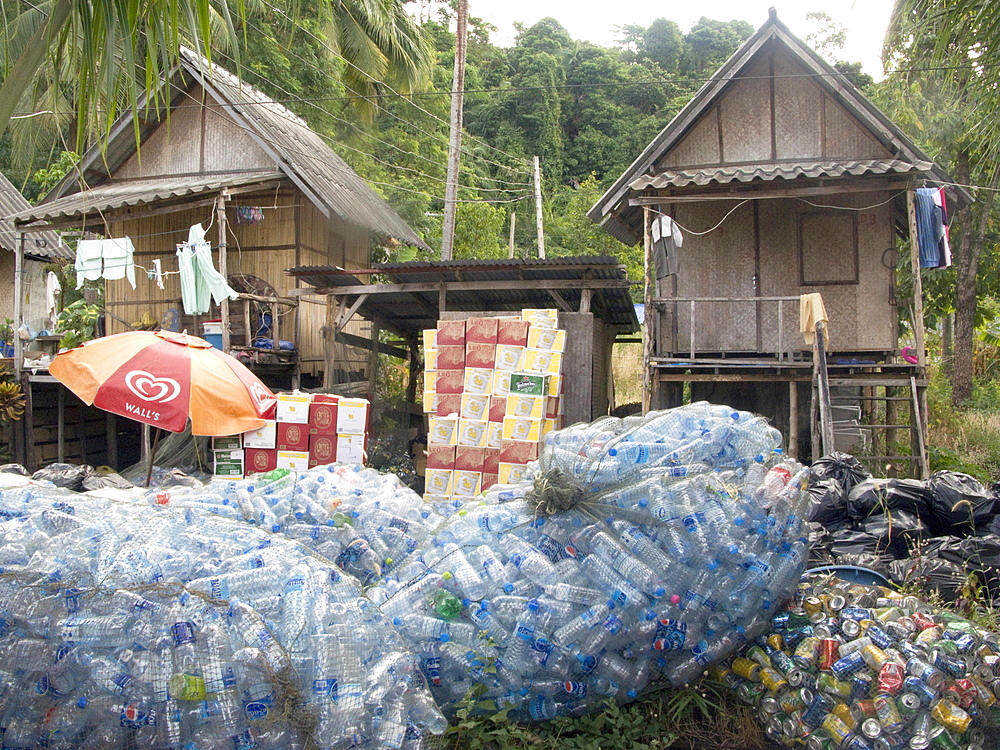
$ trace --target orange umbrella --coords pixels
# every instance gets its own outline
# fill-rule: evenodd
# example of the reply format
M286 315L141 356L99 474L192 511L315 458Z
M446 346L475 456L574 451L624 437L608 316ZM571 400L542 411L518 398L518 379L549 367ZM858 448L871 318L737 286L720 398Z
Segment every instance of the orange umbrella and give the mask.
M205 340L185 333L132 331L91 340L76 348L56 355L48 371L87 404L172 432L183 431L190 417L193 435L212 436L231 435L260 428L276 406L276 397L254 374L235 358L214 348Z

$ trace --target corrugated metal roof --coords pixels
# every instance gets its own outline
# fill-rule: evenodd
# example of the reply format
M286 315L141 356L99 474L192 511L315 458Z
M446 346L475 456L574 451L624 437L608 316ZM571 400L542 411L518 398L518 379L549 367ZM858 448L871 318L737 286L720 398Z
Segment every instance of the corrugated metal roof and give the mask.
M388 284L444 284L448 311L485 311L512 312L527 308L548 308L558 306L543 284L547 281L573 281L608 282L608 286L592 289L591 312L619 333L633 333L640 328L629 292L626 269L612 256L578 256L546 259L527 259L436 261L376 264L370 270L385 278ZM436 325L439 297L436 288L432 291L396 290L374 294L364 302L358 312L365 317L374 317L396 328L413 332ZM346 271L334 266L305 266L286 270L288 274L314 287L327 289L342 288L364 284L363 278L372 275ZM578 310L582 289L570 287L556 290L571 308ZM483 289L448 289L448 283L487 282ZM511 288L510 281L540 282L537 287L525 289ZM379 285L384 288L386 282L379 278Z
M930 172L934 165L928 161L911 162L900 160L867 160L863 161L831 161L800 163L768 163L748 165L711 167L701 169L667 170L655 175L644 175L631 182L629 187L634 190L649 188L683 187L689 185L725 184L734 182L769 181L779 179L791 180L799 177L814 178L835 176L917 172Z
M30 208L30 204L6 177L0 172L0 218L0 244L0 248L13 252L18 248L20 240L20 232L7 217L19 211ZM25 254L50 258L71 259L75 255L55 231L25 233Z
M284 173L277 171L255 172L243 171L225 174L174 176L112 182L23 210L9 217L18 224L26 224L39 221L58 222L72 219L91 213L173 200L197 194L217 192L225 188L249 185L283 179Z
M373 188L358 175L298 116L226 70L209 62L190 49L181 49L186 68L210 91L214 93L234 119L267 144L282 160L281 166L305 193L310 194L334 214L347 221L386 237L394 238L406 244L428 249L427 245Z

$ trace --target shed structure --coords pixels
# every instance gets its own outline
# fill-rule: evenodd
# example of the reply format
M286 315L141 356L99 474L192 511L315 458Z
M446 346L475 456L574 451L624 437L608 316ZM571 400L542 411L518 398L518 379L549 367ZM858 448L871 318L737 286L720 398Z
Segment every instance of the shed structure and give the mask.
M914 189L925 184L951 185L950 178L851 83L791 33L772 11L769 20L733 55L647 147L587 215L625 244L645 243L647 316L645 358L648 404L655 408L679 404L683 383L691 383L692 397L725 402L770 416L784 433L792 454L819 456L814 356L799 330L799 295L820 292L829 316L827 348L830 384L839 430L835 446L882 461L909 461L913 474L927 472L922 442L926 379L921 295L916 242L908 262L916 273L916 295L906 300L896 292L897 239L912 237ZM676 252L677 265L657 274L651 266L651 225L662 213L682 228L683 244ZM900 321L907 321L919 354L915 365L897 357ZM947 188L953 210L972 200L963 189ZM893 450L904 426L911 426L912 451ZM903 405L910 404L911 418L901 419Z
M558 308L560 325L567 330L567 348L563 373L566 424L590 420L608 413L614 400L611 372L611 349L617 338L638 332L639 326L629 292L631 286L625 267L610 255L542 259L464 260L373 264L367 271L348 272L332 267L297 267L287 272L308 286L293 291L296 296L326 298L327 316L324 333L329 344L326 387L342 391L348 383L334 383L336 346L354 343L346 327L359 316L377 331L386 331L395 336L397 344L380 343L378 351L409 361L409 378L406 397L413 414L422 413L416 407L417 379L422 371L421 330L435 327L439 320L518 314L524 308ZM373 393L378 375L374 355L368 381L356 385ZM365 283L364 278L377 275L378 283Z
M123 279L105 282L105 331L109 334L127 330L146 313L162 327L202 334L205 321L221 321L221 348L237 356L272 387L297 387L300 376L317 383L323 379L324 347L321 331L327 311L321 301L291 295L298 282L284 270L305 264L323 264L351 271L368 269L373 247L407 245L428 248L414 230L299 117L226 70L185 49L165 88L162 107L143 108L138 146L130 111L114 125L105 148L93 147L83 157L77 171L59 183L43 203L12 216L15 226L30 238L38 230L73 230L103 237L130 237L135 248L136 288ZM198 315L184 312L176 251L194 224L202 224L212 245L213 264L240 296ZM367 357L364 351L353 347L345 353L364 367ZM368 341L368 330L356 323L352 330L358 342ZM151 274L156 259L165 273L159 280Z

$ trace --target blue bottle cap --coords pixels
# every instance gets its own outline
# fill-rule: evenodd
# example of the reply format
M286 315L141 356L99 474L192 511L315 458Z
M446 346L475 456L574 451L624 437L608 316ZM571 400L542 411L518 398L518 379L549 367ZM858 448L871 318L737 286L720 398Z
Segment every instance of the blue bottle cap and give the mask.
M655 599L661 598L665 595L666 591L663 587L657 587L652 593Z
M450 640L450 636L446 633L442 633L439 637L440 642L445 643L446 643Z
M505 583L502 588L503 588L504 592L509 594L510 593L514 590L514 588L513 584L509 583Z
M634 699L636 698L638 694L637 691L633 690L629 690L626 694L629 698Z
M403 621L400 617L397 616L392 619L392 624L397 627L401 625Z

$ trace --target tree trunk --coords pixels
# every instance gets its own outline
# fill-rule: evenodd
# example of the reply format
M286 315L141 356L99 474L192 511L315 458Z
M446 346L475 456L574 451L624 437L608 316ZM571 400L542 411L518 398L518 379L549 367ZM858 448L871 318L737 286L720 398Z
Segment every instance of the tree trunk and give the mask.
M956 278L954 340L954 355L951 373L952 383L952 402L956 407L971 399L973 388L973 358L975 334L975 317L977 302L977 281L978 267L1000 172L996 171L991 175L989 188L979 196L970 208L967 219L963 224L955 254ZM956 176L961 183L969 185L969 155L966 150L958 154Z

